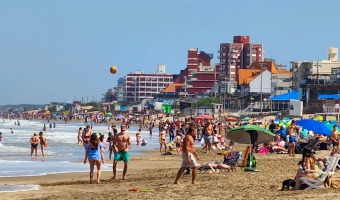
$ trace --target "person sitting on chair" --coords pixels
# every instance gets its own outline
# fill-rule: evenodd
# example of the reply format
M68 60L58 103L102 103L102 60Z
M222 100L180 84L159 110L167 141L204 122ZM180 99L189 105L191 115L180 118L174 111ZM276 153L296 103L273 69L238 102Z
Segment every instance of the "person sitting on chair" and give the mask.
M303 154L303 168L298 169L296 175L296 179L295 177L296 184L293 190L299 190L300 188L300 178L303 177L308 177L315 180L319 178L322 174L321 173L313 172L309 171L312 170L323 171L319 168L317 159L314 156L313 152L311 148L305 148Z

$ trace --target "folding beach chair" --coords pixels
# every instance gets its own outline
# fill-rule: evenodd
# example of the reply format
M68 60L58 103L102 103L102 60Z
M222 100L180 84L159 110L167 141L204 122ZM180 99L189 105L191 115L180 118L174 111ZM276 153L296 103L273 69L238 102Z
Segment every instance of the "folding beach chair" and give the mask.
M317 179L313 179L306 177L304 177L300 178L302 184L306 184L308 187L304 189L316 189L325 188L325 181L327 177L329 178L333 175L336 168L337 168L340 157L336 156L332 156L327 159L327 166L325 171L311 170L311 172L314 172L322 174L320 175L322 176Z
M239 151L231 151L229 152L228 153L224 158L223 164L225 164L231 166L231 168L236 170L236 167L241 167L242 170L243 165L239 164L241 155L241 152Z

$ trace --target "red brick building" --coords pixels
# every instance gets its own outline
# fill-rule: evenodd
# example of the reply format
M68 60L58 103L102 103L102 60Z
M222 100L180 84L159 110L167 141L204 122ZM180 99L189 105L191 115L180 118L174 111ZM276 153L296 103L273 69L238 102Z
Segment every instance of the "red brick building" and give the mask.
M182 98L185 97L194 96L198 94L206 92L214 87L215 83L217 83L219 74L219 66L215 66L211 64L211 60L213 56L212 54L208 54L203 51L198 52L197 48L193 49L189 49L188 51L187 68L184 70L182 70L171 86L162 91L163 92L179 94Z

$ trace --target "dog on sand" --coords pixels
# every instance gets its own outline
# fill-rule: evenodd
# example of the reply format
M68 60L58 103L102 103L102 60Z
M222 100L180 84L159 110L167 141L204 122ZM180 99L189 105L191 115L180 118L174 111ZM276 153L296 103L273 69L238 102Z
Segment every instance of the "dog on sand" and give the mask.
M281 190L284 191L286 189L291 190L291 188L294 188L296 183L296 181L292 179L287 179L282 182L282 186Z

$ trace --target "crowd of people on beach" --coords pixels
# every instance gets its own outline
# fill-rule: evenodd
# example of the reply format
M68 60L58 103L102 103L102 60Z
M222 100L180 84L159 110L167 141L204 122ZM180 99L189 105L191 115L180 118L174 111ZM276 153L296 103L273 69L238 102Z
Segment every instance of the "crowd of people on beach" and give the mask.
M196 177L198 169L202 166L198 162L199 158L195 149L195 143L201 143L206 154L210 154L215 150L227 150L232 151L235 143L232 141L227 142L226 136L230 130L239 126L250 124L254 124L270 131L275 134L272 141L265 143L260 148L258 144L254 144L252 150L255 153L270 153L274 152L287 154L293 158L302 140L311 141L312 144L302 149L304 151L298 152L303 154L302 159L299 163L300 167L294 177L295 184L294 190L300 189L301 185L300 180L301 177L309 177L316 180L320 175L309 170L323 170L327 164L325 158L316 158L312 152L321 148L323 143L328 143L326 149L330 149L332 156L338 153L339 147L339 132L335 124L331 134L328 138L325 134L318 134L311 131L306 131L296 124L296 120L291 120L287 126L283 124L271 121L253 119L245 122L239 121L230 122L219 119L212 119L196 120L193 118L183 120L166 118L152 118L140 117L137 121L136 118L123 118L116 124L120 124L119 132L115 124L111 125L107 123L108 129L108 135L106 139L104 133L94 133L91 126L85 121L86 127L79 127L77 136L77 144L84 146L84 164L89 162L90 166L90 182L93 182L95 165L97 169L97 177L96 182L100 184L101 170L101 165L105 163L104 153L107 145L109 154L108 158L111 160L113 154L113 174L112 179L116 179L116 169L118 161L124 161L123 178L125 181L128 168L128 163L130 159L129 152L132 146L132 139L127 130L132 125L139 126L135 140L137 146L143 146L147 143L142 137L141 130L148 130L150 135L153 136L153 130L158 123L159 150L161 155L171 155L174 153L182 156L182 163L177 175L174 183L177 184L184 171L191 169L192 177L192 184L196 184ZM46 138L43 133L47 128L45 123L43 129L39 134L34 133L30 139L31 151L31 156L37 156L38 147L40 143L41 155L45 157L44 150L48 143ZM225 169L230 169L229 165L223 163L215 166ZM49 128L56 128L55 122L49 124ZM20 125L19 118L14 124ZM0 133L0 144L2 141L2 133Z

